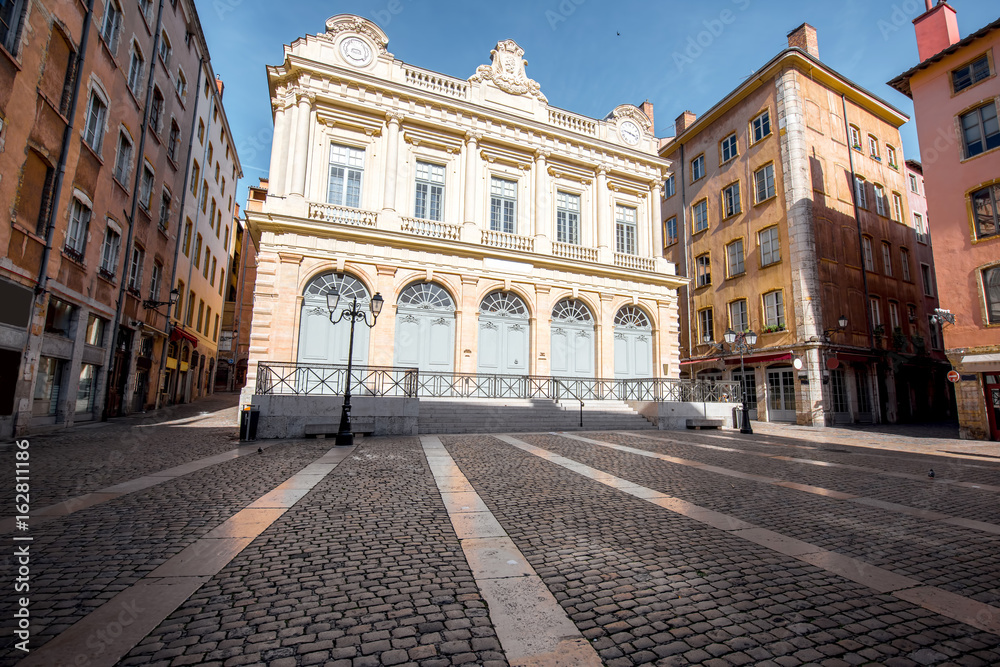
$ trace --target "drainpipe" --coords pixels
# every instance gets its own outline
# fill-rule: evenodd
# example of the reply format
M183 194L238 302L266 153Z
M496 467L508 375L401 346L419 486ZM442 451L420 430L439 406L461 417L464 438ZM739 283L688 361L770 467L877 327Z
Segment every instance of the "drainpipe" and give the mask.
M82 28L81 42L77 53L70 105L67 115L68 123L64 130L55 180L53 186L53 198L46 223L45 244L40 263L37 284L35 290L36 296L45 293L48 279L47 269L51 253L55 228L55 222L60 205L60 196L65 177L70 143L73 135L83 66L85 62L93 13L94 0L88 0Z
M157 19L150 61L147 89L138 152L138 159L133 186L131 212L127 220L129 231L127 236L124 271L120 277L120 283L116 311L111 328L112 342L106 367L108 371L105 378L105 398L102 413L102 421L108 420L108 401L110 397L111 385L120 324L122 320L126 286L133 248L135 223L138 207L138 197L142 174L142 162L144 158L144 148L148 130L149 119L151 112L151 101L154 85L154 76L162 27L162 16L164 0L160 0L157 12Z
M194 101L190 135L188 148L185 154L185 163L184 178L182 183L174 257L171 271L170 284L172 289L176 288L177 268L184 230L184 209L189 188L188 182L190 175L191 159L196 131L202 77L204 70L205 60L203 56L199 61L199 71L197 80L194 90ZM155 401L155 409L159 409L161 397L165 388L165 371L169 338L172 332L171 311L172 306L167 305L167 322L166 331L167 335L161 355L159 379L159 387ZM175 313L174 318L180 321L180 313Z

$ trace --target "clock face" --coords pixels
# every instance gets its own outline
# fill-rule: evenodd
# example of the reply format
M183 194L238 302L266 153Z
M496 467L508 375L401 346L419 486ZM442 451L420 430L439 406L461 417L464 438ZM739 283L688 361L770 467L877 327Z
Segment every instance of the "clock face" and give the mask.
M341 53L346 60L357 67L362 67L368 65L372 59L372 51L366 42L357 37L349 37L341 42Z
M630 145L635 145L639 143L641 135L639 127L631 120L627 120L619 125L619 134L624 142Z

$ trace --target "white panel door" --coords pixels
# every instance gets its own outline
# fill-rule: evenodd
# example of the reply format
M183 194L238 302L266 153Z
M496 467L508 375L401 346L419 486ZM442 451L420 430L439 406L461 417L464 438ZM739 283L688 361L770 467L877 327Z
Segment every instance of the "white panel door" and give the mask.
M445 314L428 311L412 311L400 308L396 319L395 358L394 365L432 372L451 372L454 367L454 314Z
M615 316L614 342L615 378L651 378L653 374L652 347L652 327L646 314L639 308L630 305L621 308Z

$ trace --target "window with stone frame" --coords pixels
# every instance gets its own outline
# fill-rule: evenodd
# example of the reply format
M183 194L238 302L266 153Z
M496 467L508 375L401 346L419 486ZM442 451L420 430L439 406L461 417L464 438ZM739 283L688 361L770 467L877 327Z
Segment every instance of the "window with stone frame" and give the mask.
M740 299L729 304L729 316L730 326L735 332L740 333L745 332L749 330L749 322L748 305L746 299Z
M698 311L699 321L699 342L715 341L714 332L714 320L712 308L706 308Z
M79 198L74 197L71 205L70 218L67 230L64 250L69 256L78 261L83 261L87 235L92 212L90 207Z
M739 156L737 134L734 132L722 140L720 147L721 158L721 163L725 163Z
M976 239L983 239L997 236L1000 232L1000 182L972 193L972 206Z
M692 206L693 231L696 233L706 230L708 226L707 199L703 199Z
M705 159L704 154L700 154L691 160L691 181L694 182L699 180L705 176Z
M1000 146L1000 127L995 101L990 102L961 116L962 133L965 152L965 158L970 158Z
M1000 265L982 269L981 274L986 308L987 322L990 324L1000 324Z
M445 185L445 167L441 165L418 161L416 170L415 189L414 217L434 221L443 221L443 216Z
M580 219L581 199L579 194L557 191L556 204L556 238L557 242L575 245L580 245Z
M615 224L616 252L623 254L633 255L637 254L637 212L635 208L618 204L616 205Z
M758 241L760 249L761 266L764 267L781 261L780 250L780 234L777 226L773 226L758 232Z
M756 202L760 203L775 196L776 192L775 188L774 171L774 165L771 163L757 170L754 175L756 194Z
M711 266L710 255L707 253L696 257L696 274L697 286L700 287L711 285L712 281L711 276Z
M745 272L744 253L744 246L743 239L737 239L726 246L727 266L727 274L729 278L743 274Z
M765 110L751 121L751 129L752 143L757 143L771 134L769 110Z
M328 182L327 203L342 206L356 208L360 207L360 201L364 168L364 161L365 151L361 149L343 145L331 144Z
M957 93L990 76L990 66L988 56L984 54L967 64L952 71L951 75L953 91Z
M740 190L740 183L737 181L725 187L722 192L722 198L724 218L728 218L737 215L742 212Z
M4 0L0 5L0 45L11 54L17 55L17 48L22 30L25 13L25 0Z
M677 216L673 216L665 222L665 236L667 246L678 243L678 237Z
M769 329L776 330L784 329L785 325L785 321L783 299L783 294L781 290L777 290L763 294L762 298L764 309L764 326Z

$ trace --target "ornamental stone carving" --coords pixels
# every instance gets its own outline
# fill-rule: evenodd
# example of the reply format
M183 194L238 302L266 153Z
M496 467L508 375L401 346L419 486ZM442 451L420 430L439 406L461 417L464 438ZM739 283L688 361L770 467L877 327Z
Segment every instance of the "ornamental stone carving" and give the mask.
M528 63L523 57L525 51L513 41L508 39L497 43L496 48L491 51L492 65L480 65L475 73L468 81L473 82L491 81L502 90L513 95L529 95L535 97L543 103L547 103L547 98L541 93L539 84L526 76L525 68Z
M650 133L652 130L652 124L648 117L636 106L629 104L624 104L615 108L613 112L608 116L606 120L613 120L617 122L625 120L631 120L637 123L645 132Z
M388 37L373 23L357 16L343 14L329 18L326 23L326 34L322 36L335 42L342 33L354 33L365 37L372 42L380 54L387 54Z

